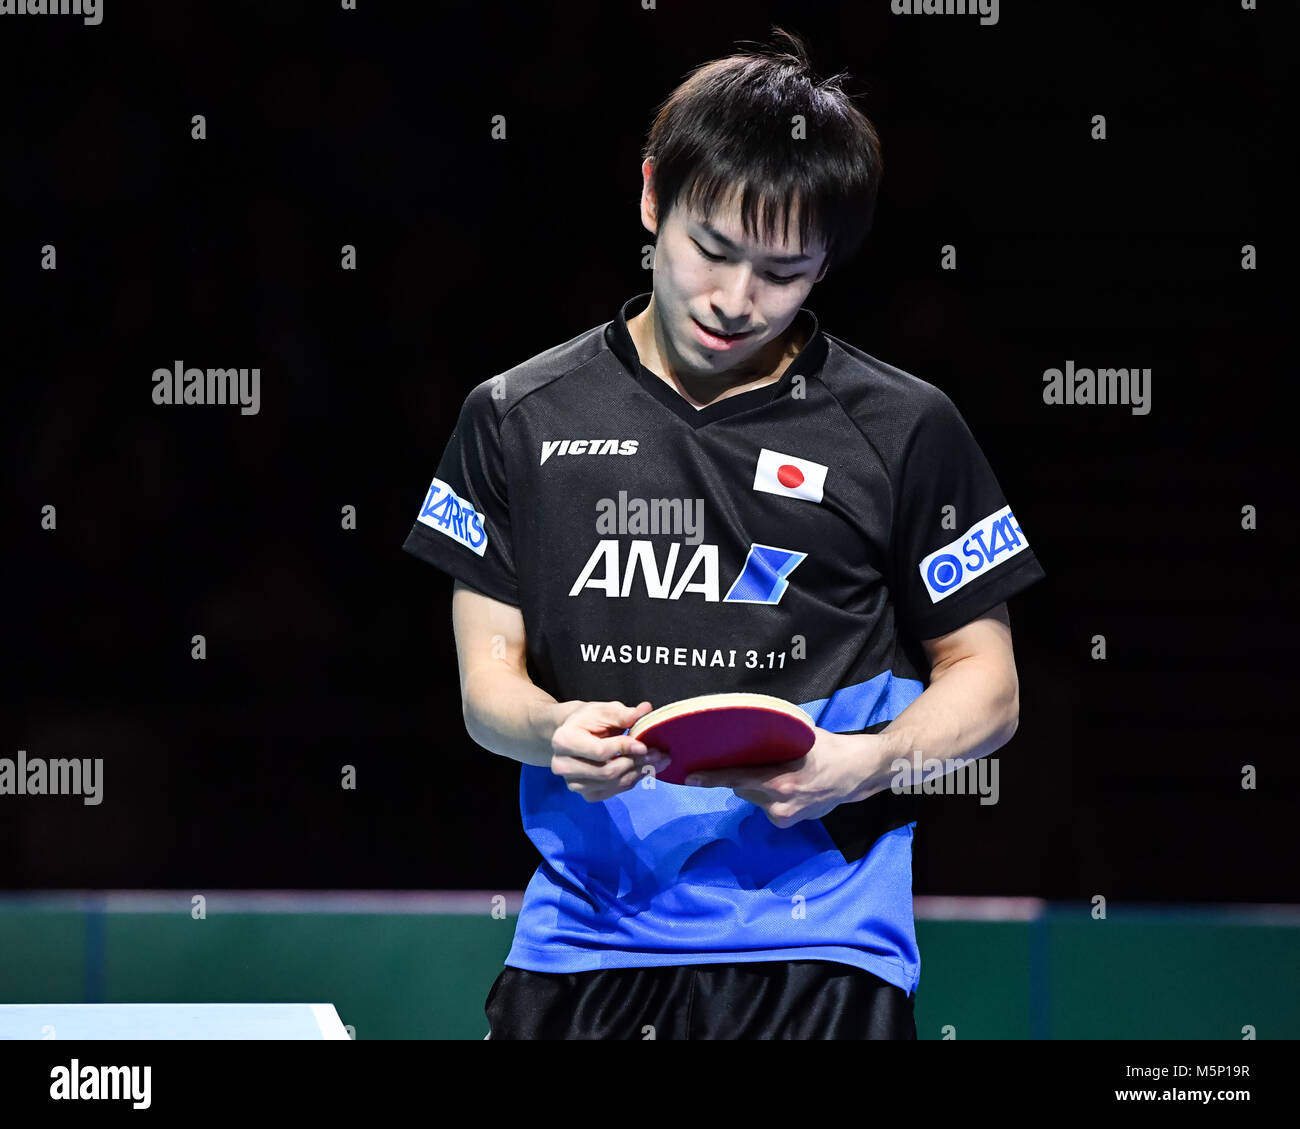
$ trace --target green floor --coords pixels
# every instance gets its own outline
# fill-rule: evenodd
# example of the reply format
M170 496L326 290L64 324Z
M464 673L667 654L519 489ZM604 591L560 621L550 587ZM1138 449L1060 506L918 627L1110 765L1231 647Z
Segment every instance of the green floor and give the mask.
M331 1002L359 1039L484 1037L483 999L509 948L515 917L496 920L484 913L315 913L225 912L194 921L186 912L105 912L32 906L8 900L0 909L0 1002ZM1085 907L1054 905L1034 921L917 921L923 973L915 1004L920 1038L1242 1039L1247 1027L1260 1039L1300 1039L1300 927L1284 915L1256 920L1202 910L1148 912L1112 907L1107 921L1092 921Z

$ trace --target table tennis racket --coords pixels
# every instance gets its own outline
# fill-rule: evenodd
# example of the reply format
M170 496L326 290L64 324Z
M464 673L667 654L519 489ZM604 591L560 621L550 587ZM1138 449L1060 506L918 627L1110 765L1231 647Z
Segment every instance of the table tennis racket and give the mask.
M805 755L815 742L814 721L803 709L778 697L763 694L734 692L702 695L680 700L653 710L633 725L628 734L651 748L666 752L672 760L655 778L670 784L683 784L687 775L697 770L760 765L797 759Z

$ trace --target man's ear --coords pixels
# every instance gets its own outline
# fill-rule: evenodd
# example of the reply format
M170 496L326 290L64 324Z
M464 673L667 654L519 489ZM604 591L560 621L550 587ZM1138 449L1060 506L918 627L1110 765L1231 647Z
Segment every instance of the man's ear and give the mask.
M646 159L642 164L643 188L641 204L641 213L643 225L652 233L657 234L658 219L657 210L657 202L651 179L653 163L650 159Z

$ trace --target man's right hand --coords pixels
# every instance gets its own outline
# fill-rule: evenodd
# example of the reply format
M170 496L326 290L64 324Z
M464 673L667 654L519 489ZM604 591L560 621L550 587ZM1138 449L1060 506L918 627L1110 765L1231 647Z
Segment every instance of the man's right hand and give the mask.
M671 761L666 754L649 748L623 732L652 709L649 701L632 708L618 701L580 703L555 730L552 741L551 771L566 780L568 788L590 802L602 801L631 788L642 778L644 765L650 765L657 774Z

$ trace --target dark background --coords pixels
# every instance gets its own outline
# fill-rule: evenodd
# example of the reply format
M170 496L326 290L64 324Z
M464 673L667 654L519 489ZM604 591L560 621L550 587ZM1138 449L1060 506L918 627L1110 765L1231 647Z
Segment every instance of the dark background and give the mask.
M399 550L470 387L613 316L619 304L652 284L641 264L639 149L655 108L689 69L781 24L804 35L821 74L840 72L881 134L886 167L874 231L859 258L815 288L808 301L827 331L946 390L972 426L1049 577L1010 603L1023 700L1019 733L999 754L1001 803L926 798L916 844L915 892L1145 900L1295 901L1294 522L1290 268L1294 120L1287 114L1279 4L1004 1L995 27L970 16L891 16L887 0L852 3L501 3L461 12L408 3L173 3L107 0L99 28L72 17L0 17L4 437L5 687L0 756L104 758L104 801L0 796L0 887L523 888L538 858L518 825L518 765L471 744L461 722L447 577ZM262 368L262 411L153 405L151 372L180 359L188 366ZM1042 372L1070 360L1085 367L1151 367L1153 410L1042 404ZM357 245L359 270L339 270L341 245ZM190 140L191 114L207 115L208 141ZM938 269L944 243L958 246L958 271ZM43 244L57 245L58 271L38 269ZM1244 243L1259 247L1259 270L1239 269ZM1106 114L1109 140L1090 140L1092 114ZM58 506L58 531L40 530L43 505ZM358 790L340 789L341 765L357 766ZM190 660L193 634L207 636L207 661ZM1240 788L1242 765L1258 767L1258 790ZM1241 530L1241 506L1257 507L1259 529ZM508 141L489 138L496 113L507 116ZM357 506L358 529L340 529L343 505ZM1094 634L1107 637L1107 661L1089 657Z

